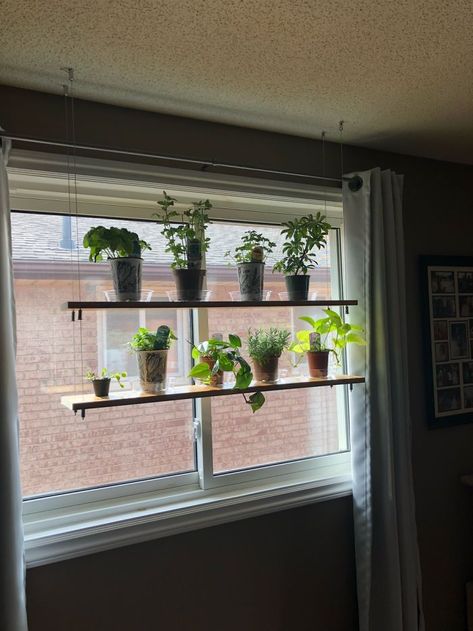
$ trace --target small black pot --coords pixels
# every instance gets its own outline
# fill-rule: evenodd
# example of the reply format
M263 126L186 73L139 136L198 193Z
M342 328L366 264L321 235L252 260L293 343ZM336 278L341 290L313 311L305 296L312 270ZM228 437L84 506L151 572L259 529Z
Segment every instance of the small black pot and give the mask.
M310 275L285 275L285 281L288 294L288 299L293 301L304 300L308 300L308 295L310 279Z
M135 257L118 257L120 258L110 259L114 289L116 293L117 301L139 301L141 297L141 289L142 269L143 259Z
M96 397L107 397L109 394L111 379L109 378L104 378L102 379L96 379L92 381L94 392Z
M207 271L199 269L194 268L190 269L177 269L173 270L177 293L177 301L197 301L201 300L202 296L203 283L206 272Z

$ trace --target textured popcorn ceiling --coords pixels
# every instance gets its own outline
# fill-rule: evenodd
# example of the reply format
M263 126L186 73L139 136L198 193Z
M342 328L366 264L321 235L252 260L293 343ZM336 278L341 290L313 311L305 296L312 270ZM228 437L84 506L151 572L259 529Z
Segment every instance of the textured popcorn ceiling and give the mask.
M324 128L329 139L337 138L337 121L346 120L345 140L356 144L457 161L473 163L473 0L203 0L1 0L0 83L61 93L61 66L74 65L76 73L76 96L128 106L317 137Z

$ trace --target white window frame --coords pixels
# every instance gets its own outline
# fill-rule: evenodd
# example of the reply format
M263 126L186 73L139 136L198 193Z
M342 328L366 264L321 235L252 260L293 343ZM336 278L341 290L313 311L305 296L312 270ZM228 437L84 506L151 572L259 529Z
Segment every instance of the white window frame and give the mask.
M198 470L151 479L133 481L41 497L24 498L24 517L26 557L29 567L149 539L350 494L351 486L349 440L345 440L345 451L288 462L270 464L240 471L213 474L210 399L195 399L195 436ZM341 192L337 190L270 180L160 168L93 159L77 158L78 214L134 219L148 219L161 190L177 191L180 196L215 195L220 201L214 205L212 219L275 224L318 208L325 213L333 227L342 227ZM67 161L63 156L17 151L12 154L9 164L11 206L15 210L68 213ZM207 339L207 310L194 311L194 333L197 339ZM337 386L339 410L345 410L349 392L346 386ZM332 249L332 266L338 263L338 243ZM249 209L250 200L260 200L262 209ZM133 186L133 203L130 203L129 186ZM288 214L288 201L296 211ZM225 197L230 194L235 201L229 203ZM348 436L345 422L340 430ZM265 207L271 202L270 213ZM336 274L341 280L341 269Z

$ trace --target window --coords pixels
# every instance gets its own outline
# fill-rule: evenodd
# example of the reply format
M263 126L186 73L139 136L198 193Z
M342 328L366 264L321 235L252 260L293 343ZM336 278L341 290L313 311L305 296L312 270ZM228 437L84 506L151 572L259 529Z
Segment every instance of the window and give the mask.
M323 480L340 481L349 471L346 387L315 388L267 393L265 407L253 415L241 396L141 405L88 412L84 421L60 405L60 395L82 391L84 370L103 367L128 371L127 388L139 389L135 356L129 353L126 343L140 325L152 329L166 322L180 338L169 357L169 386L190 383L191 344L216 333L246 336L248 328L275 326L298 330L298 315L319 315L317 308L211 308L191 312L185 309L155 309L86 311L81 323L71 321L71 314L60 307L70 299L103 300L112 283L107 263L91 264L81 244L84 233L96 223L128 227L153 245L145 260L143 288L152 291L154 300L165 298L174 285L159 228L149 219L163 188L185 203L205 197L212 199L214 221L208 231L213 244L207 258L207 286L215 300L230 300L229 292L239 290L236 273L223 256L238 243L242 233L254 226L282 247L277 224L292 216L325 209L333 226L328 247L319 257L319 266L312 272L311 289L319 299L341 298L341 204L334 194L293 186L278 192L281 185L247 181L240 178L186 182L187 175L166 174L169 181L156 184L143 173L139 182L124 178L122 165L119 179L111 166L113 177L95 176L93 164L88 164L89 173L78 178L78 216L72 219L62 214L67 208L67 180L57 167L52 171L17 168L14 159L10 172L13 195L12 235L18 329L18 376L20 407L21 473L24 492L27 536L42 538L40 523L73 523L97 510L102 519L122 514L123 507L139 504L170 516L175 502L190 502L187 511L212 497L213 507L250 487L253 495L301 484L312 491ZM281 274L272 274L268 264L264 288L271 292L268 303L286 289ZM305 370L303 365L294 368L288 355L280 367L288 376ZM328 195L329 203L319 200Z

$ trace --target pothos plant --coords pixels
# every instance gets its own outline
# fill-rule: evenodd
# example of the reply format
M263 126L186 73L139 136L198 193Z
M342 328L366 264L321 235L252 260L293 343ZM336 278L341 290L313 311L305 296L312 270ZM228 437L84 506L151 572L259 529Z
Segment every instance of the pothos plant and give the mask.
M193 261L200 261L202 254L208 250L210 239L204 235L209 223L208 211L213 207L209 200L202 200L193 203L192 207L181 213L174 208L177 199L170 196L163 190L163 199L157 202L160 207L159 211L153 214L159 224L163 225L162 233L166 240L165 252L173 254L173 260L171 267L175 269L185 269L190 267Z
M262 234L254 230L244 232L241 238L241 244L235 248L234 252L228 251L225 253L225 257L230 259L238 264L242 263L257 262L264 262L276 246L276 244Z
M363 328L358 325L354 325L344 322L338 313L328 308L323 310L327 316L316 320L309 316L301 316L299 319L306 322L311 326L311 330L307 329L300 330L296 334L297 341L292 343L288 350L301 354L308 352L319 352L324 351L333 353L336 359L337 364L340 365L340 353L349 343L353 343L365 346L366 342L363 336Z
M232 372L235 377L234 389L246 389L251 383L253 376L251 368L247 361L243 358L240 351L242 344L240 337L234 334L230 334L227 341L216 339L211 339L200 343L192 348L192 357L197 362L189 373L190 376L203 382L209 384L212 377L220 371L225 372ZM243 394L244 399L254 412L261 408L265 402L265 398L262 392L258 391L251 394L248 398ZM214 363L211 368L208 363L199 360L202 358L210 358Z
M104 259L104 255L109 259L127 257L136 258L140 258L143 250L151 250L151 246L147 242L140 239L137 234L124 228L97 226L90 229L85 235L83 239L83 247L90 249L89 260L93 262L99 262Z
M314 217L312 214L283 223L284 227L280 234L285 235L285 242L283 246L283 258L274 265L273 271L278 271L287 275L306 275L309 269L313 269L318 264L314 250L325 247L329 230L331 229L331 225L325 221L326 217L319 212Z

